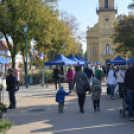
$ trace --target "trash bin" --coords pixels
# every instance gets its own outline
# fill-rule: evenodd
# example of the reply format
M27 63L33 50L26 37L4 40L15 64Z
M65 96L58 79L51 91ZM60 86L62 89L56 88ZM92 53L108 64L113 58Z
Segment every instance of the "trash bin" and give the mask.
M30 84L32 84L32 80L31 76L27 76L28 82Z

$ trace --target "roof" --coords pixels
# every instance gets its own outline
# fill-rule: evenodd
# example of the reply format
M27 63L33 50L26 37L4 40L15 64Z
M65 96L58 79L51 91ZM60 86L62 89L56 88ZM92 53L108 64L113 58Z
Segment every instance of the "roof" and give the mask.
M5 51L9 50L7 44L8 43L4 41L0 41L0 51ZM13 44L11 42L10 44L13 46Z

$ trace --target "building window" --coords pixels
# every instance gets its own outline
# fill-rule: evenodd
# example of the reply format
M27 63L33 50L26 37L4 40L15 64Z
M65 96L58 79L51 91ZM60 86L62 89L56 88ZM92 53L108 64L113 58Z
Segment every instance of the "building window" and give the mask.
M105 0L105 8L108 8L108 0Z
M96 55L96 50L94 46L93 51L93 55Z
M108 53L110 49L110 47L108 43L106 46L106 52Z

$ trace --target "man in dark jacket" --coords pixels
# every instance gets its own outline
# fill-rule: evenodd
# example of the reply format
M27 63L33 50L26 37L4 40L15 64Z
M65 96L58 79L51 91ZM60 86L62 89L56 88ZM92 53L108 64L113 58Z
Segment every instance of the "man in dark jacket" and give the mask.
M127 91L127 102L128 108L130 119L130 121L133 121L134 120L133 117L133 109L134 95L134 66L129 68L126 70L125 79L125 83L124 81L125 88ZM130 62L129 60L128 62Z
M58 64L54 70L53 75L54 80L55 78L55 85L57 91L57 84L58 82L60 87L61 81L61 69L60 71L59 66Z
M88 78L90 84L90 79L95 76L94 75L94 74L92 69L90 69L90 65L88 63L87 66L84 70L84 71L86 74Z
M9 109L15 109L16 107L15 94L16 80L16 79L14 75L14 70L11 68L9 68L7 74L6 80L7 88L6 90L9 92L9 96L10 104L8 108Z

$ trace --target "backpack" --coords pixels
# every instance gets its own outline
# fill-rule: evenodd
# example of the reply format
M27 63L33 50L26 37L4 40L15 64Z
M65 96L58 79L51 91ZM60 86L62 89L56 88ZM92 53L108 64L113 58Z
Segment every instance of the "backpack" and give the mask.
M98 71L97 78L99 79L103 78L102 77L101 73L99 72Z
M99 87L98 86L96 87L97 86L93 87L92 100L96 101L101 99L100 98L101 91L98 90Z

